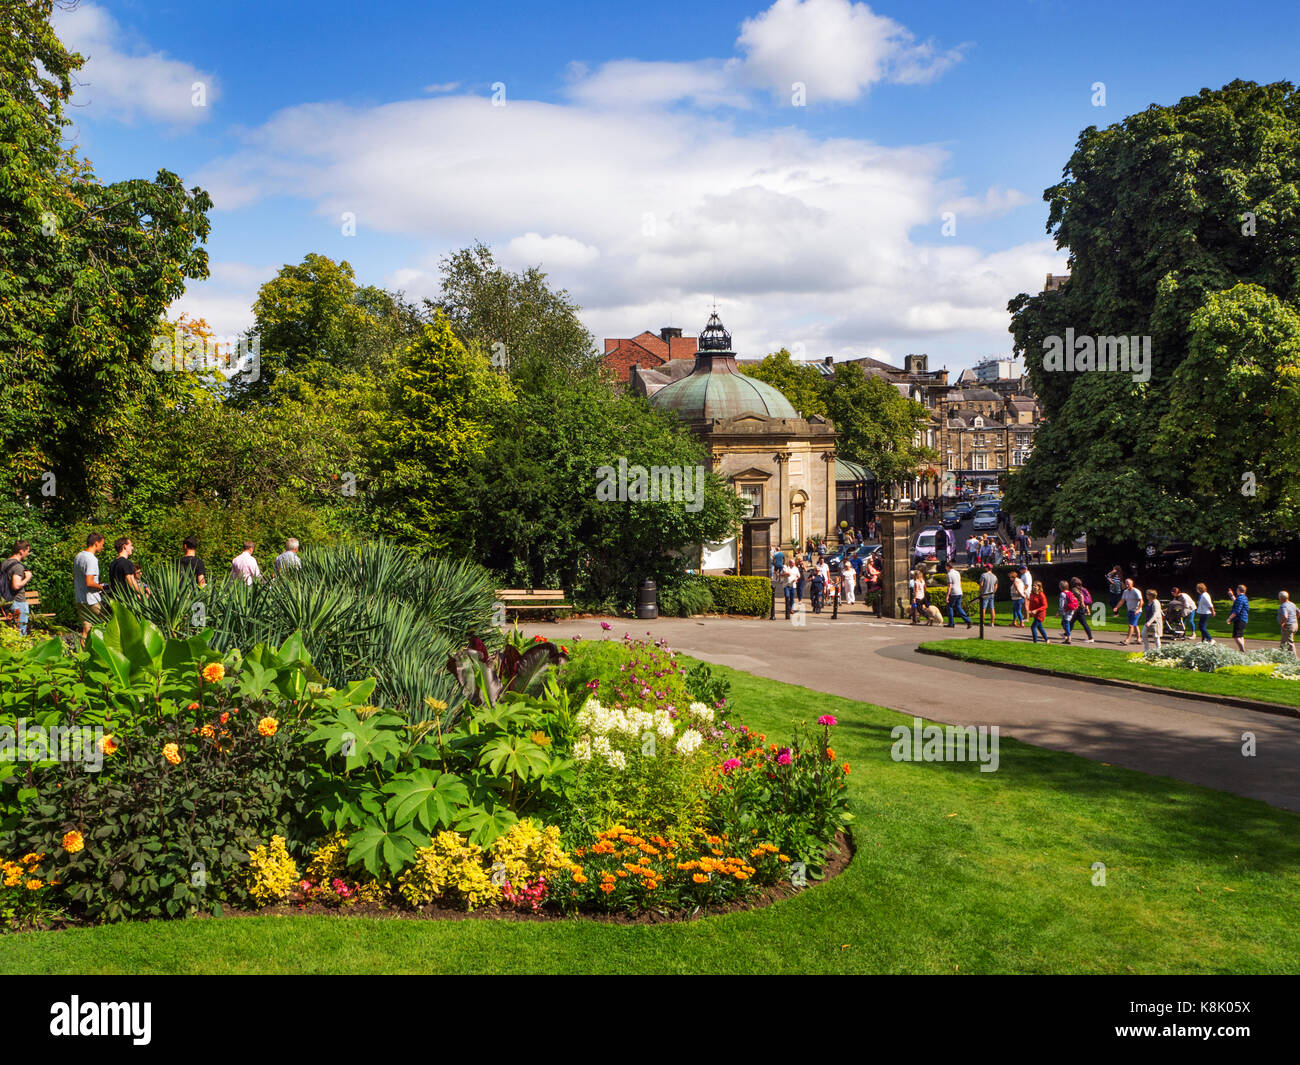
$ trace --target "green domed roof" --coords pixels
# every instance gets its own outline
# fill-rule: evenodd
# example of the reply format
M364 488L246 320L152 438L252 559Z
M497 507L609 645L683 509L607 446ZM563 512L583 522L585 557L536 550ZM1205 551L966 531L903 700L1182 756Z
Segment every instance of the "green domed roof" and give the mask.
M743 374L737 368L730 338L715 313L701 334L693 372L686 377L655 392L650 401L655 407L675 412L687 422L731 418L747 412L773 418L797 418L798 414L781 392L769 384Z

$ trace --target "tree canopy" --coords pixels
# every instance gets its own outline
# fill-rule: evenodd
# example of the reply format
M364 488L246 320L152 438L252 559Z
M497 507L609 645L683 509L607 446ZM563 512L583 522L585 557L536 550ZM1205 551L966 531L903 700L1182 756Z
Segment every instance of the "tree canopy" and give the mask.
M1069 254L1070 280L1058 290L1013 298L1011 330L1044 410L1031 459L1008 488L1008 504L1039 530L1140 542L1174 532L1208 547L1242 545L1254 539L1294 535L1294 469L1269 457L1295 455L1300 425L1293 416L1294 324L1300 285L1300 95L1290 83L1235 82L1164 106L1153 106L1104 129L1085 128L1058 184L1046 190L1049 231ZM1069 334L1077 338L1149 338L1151 360L1141 373L1057 368L1045 356Z

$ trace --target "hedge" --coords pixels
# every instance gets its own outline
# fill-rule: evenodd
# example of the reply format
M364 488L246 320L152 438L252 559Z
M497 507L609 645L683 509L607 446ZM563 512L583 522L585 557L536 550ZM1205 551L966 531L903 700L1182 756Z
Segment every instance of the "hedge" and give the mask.
M712 596L715 610L720 613L759 616L767 616L772 608L773 583L766 577L709 575L704 579Z
M927 584L927 599L929 603L936 606L941 610L946 610L949 587L946 576L942 577L942 583ZM963 599L970 604L978 594L979 586L977 581L970 581L963 579L962 582Z

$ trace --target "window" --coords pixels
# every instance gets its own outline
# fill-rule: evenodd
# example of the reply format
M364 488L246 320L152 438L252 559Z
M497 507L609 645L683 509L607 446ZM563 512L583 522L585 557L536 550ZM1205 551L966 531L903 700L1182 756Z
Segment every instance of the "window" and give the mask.
M971 468L974 470L986 470L989 468L988 463L988 457L986 452L977 452L972 454L972 464Z
M1013 450L1011 462L1012 466L1023 466L1027 461L1029 454L1028 450Z
M983 417L977 416L973 420L973 424L974 428L978 429L982 429L984 425Z
M984 432L976 432L973 437L973 447L984 447L986 443Z
M741 484L739 488L739 493L746 502L748 508L745 516L750 517L763 515L763 486L758 484Z

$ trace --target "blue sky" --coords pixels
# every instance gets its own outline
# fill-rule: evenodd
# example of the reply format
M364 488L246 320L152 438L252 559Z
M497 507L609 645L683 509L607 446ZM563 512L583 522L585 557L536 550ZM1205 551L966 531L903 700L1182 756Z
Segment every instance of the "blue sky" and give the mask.
M896 361L913 350L955 369L1009 349L1005 302L1066 265L1046 233L1042 190L1057 180L1080 130L1238 78L1272 82L1292 76L1300 9L1265 5L1020 2L876 4L813 0L591 6L566 2L451 5L407 2L195 5L123 0L84 2L55 19L64 39L91 57L74 98L75 140L106 181L171 169L212 193L211 280L193 285L177 307L204 316L220 335L246 327L258 284L312 251L351 261L362 281L432 296L441 254L482 238L512 267L539 263L575 296L596 339L672 324L697 332L714 298L742 353L756 355L783 345L803 356L870 354ZM203 83L206 106L192 106L195 81ZM1096 81L1105 84L1105 107L1092 105ZM355 235L343 235L345 213L355 216ZM942 233L945 211L955 218L955 234Z

